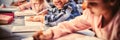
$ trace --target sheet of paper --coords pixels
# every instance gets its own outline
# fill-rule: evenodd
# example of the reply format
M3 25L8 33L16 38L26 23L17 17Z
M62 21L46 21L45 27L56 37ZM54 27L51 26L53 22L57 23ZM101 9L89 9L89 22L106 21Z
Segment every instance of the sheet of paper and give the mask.
M86 30L78 31L76 32L89 36L94 36L96 34L92 31L87 29Z
M33 40L33 37L29 37L21 39L22 40Z
M0 11L13 11L13 12L18 10L15 8L0 8Z
M14 12L15 14L15 16L27 16L36 15L36 13L34 11L30 10L26 10L22 11L18 11Z
M35 32L40 30L42 29L38 26L13 26L12 30L10 31L14 32L18 32L19 34L19 32L24 33L31 32Z
M43 24L40 22L35 22L25 20L27 19L31 16L25 16L24 18L25 22L25 26L41 26Z

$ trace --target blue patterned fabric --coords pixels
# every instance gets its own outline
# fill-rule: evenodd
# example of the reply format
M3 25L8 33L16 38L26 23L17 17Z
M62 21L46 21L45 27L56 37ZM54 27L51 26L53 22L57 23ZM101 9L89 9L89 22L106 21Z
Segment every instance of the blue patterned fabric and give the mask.
M49 8L48 13L45 17L45 24L48 26L54 26L61 22L66 21L67 21L76 17L77 16L81 15L81 13L79 13L79 11L77 9L76 3L72 0L71 0L66 4L65 4L63 9L59 10L55 7L53 8Z

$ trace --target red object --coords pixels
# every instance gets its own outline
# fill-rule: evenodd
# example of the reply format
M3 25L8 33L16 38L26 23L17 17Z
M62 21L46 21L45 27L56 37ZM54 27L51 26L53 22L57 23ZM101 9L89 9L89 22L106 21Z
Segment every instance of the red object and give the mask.
M8 24L12 23L12 22L14 19L14 13L0 13L0 24Z
M13 16L14 19L14 13L0 13L1 14L9 16Z

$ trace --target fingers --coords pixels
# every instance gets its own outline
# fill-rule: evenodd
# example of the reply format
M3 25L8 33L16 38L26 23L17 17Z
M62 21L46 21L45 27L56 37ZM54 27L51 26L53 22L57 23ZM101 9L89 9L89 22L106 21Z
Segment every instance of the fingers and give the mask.
M39 40L39 34L35 34L34 36L33 34L33 39L35 40Z
M43 35L43 33L41 29L40 31L33 35L34 40L41 40L41 37L39 37Z
M41 17L39 16L35 16L34 19L35 22L41 22Z
M52 35L51 31L44 32L44 33L43 35L43 31L41 30L38 32L33 36L34 40L48 40L52 39L53 33Z
M36 40L40 40L38 35L32 37L34 38L32 39Z

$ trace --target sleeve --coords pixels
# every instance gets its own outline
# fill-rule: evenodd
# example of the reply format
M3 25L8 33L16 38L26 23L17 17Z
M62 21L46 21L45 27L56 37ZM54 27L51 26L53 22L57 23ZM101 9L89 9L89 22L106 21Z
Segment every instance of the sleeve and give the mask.
M29 1L28 3L26 3L22 5L21 5L17 8L20 10L24 10L30 8L31 4Z
M73 0L72 2L69 2L69 6L67 7L72 9L71 14L69 18L66 20L74 19L76 17L81 15L81 12L78 11L76 4Z
M86 15L82 15L77 17L76 18L69 21L62 22L57 25L57 26L50 28L44 32L44 33L45 36L52 35L48 37L55 39L53 38L58 38L64 35L75 32L79 30L82 30L91 28L91 25L88 21L88 16Z
M44 9L37 14L40 15L44 15L44 17L47 13L48 15L48 9L46 9L48 8Z

